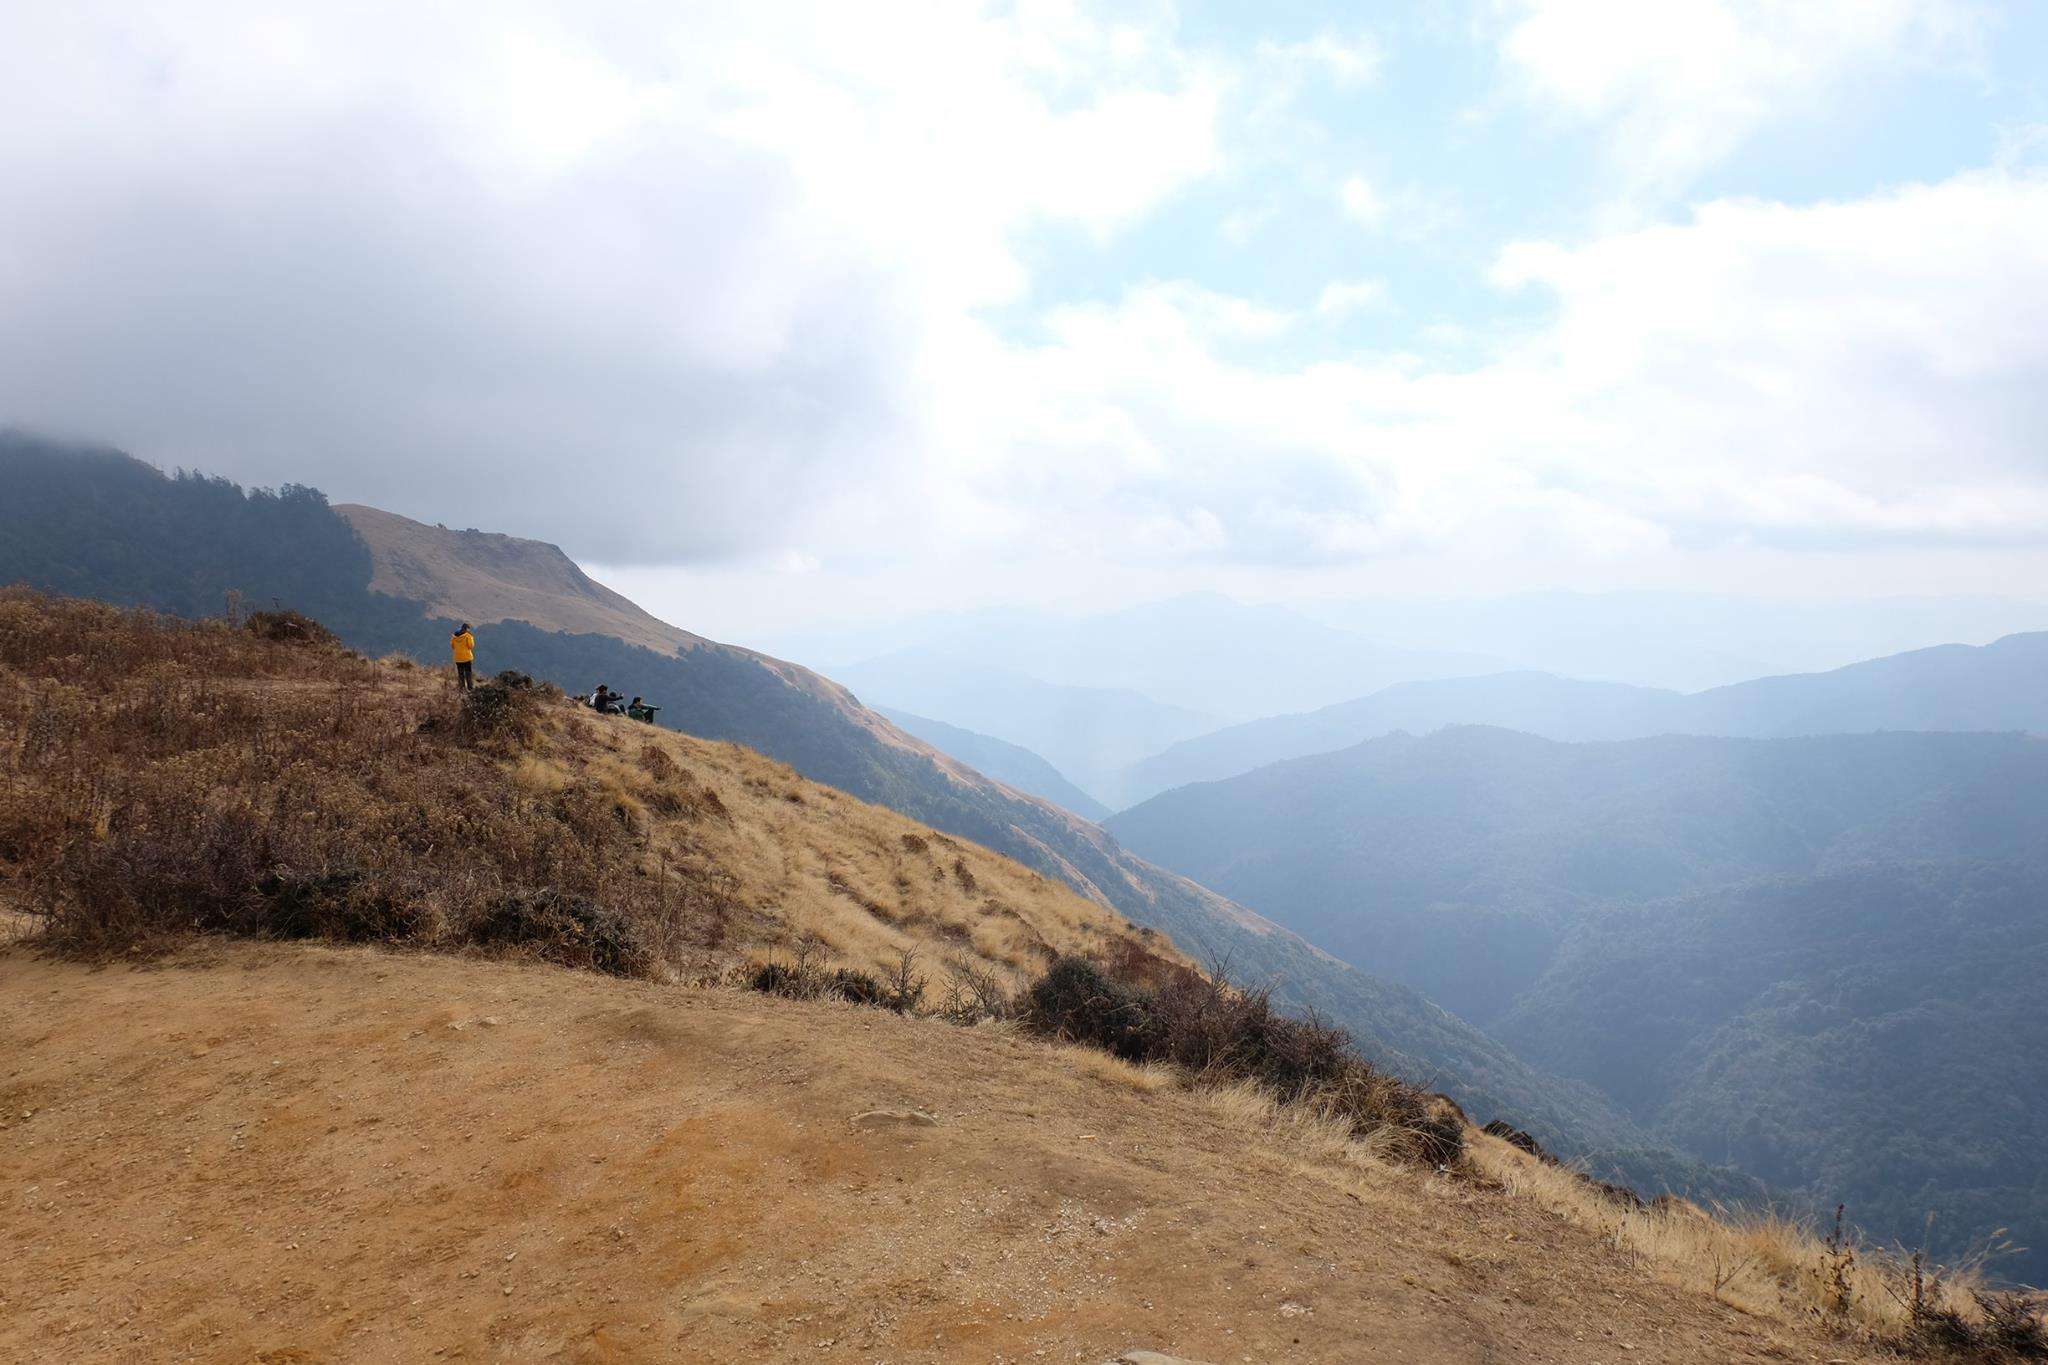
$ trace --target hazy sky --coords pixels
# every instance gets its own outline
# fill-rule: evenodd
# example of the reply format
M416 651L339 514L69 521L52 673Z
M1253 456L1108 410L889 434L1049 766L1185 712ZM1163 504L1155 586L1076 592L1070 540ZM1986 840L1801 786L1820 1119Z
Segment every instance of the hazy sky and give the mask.
M296 479L421 518L550 538L683 625L729 635L794 620L1000 600L1108 603L1209 586L1255 597L1647 585L1808 594L2036 591L2048 547L2048 5L1947 0L1479 0L1415 6L792 3L167 4L0 1L0 421L109 440L163 465L193 464L261 484Z

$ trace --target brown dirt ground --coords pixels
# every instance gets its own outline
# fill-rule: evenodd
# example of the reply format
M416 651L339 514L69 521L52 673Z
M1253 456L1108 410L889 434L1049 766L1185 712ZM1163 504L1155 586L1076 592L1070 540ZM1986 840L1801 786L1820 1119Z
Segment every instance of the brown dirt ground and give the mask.
M1146 1093L1075 1064L1073 1054L994 1028L965 1029L862 1010L480 961L326 947L202 946L162 966L95 969L0 949L0 1358L11 1360L530 1360L1087 1361L1141 1346L1207 1361L1694 1362L1852 1359L1853 1350L1675 1289L1553 1213L1436 1173L1305 1160L1278 1135L1175 1089ZM938 1114L939 1126L857 1131L853 1114L913 1105Z

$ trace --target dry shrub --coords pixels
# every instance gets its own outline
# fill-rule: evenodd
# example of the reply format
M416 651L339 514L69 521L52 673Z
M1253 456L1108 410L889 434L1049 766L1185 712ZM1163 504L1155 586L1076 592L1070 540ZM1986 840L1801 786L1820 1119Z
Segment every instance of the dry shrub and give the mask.
M1248 1084L1277 1101L1300 1106L1343 1124L1354 1137L1369 1138L1386 1154L1436 1165L1455 1161L1463 1148L1464 1121L1454 1106L1370 1065L1358 1056L1346 1032L1314 1018L1300 1019L1277 1011L1266 991L1238 989L1220 968L1207 977L1180 968L1149 984L1121 979L1086 958L1062 956L1028 989L1023 1008L1024 1022L1036 1032L1100 1048L1130 1063L1171 1065L1206 1086Z
M663 746L650 742L643 745L638 756L640 767L657 783L667 783L675 781L681 769Z
M900 836L901 845L905 851L914 854L924 854L928 852L929 845L925 839L914 833L905 833Z
M259 611L251 614L244 623L245 629L260 639L287 644L339 646L339 639L321 623L296 611L281 609L268 612Z
M610 972L648 974L718 941L735 904L730 880L709 866L645 876L642 839L627 801L581 786L538 798L518 782L505 759L558 729L559 696L514 674L460 694L345 653L208 622L187 623L13 590L0 592L0 860L51 944L90 957L149 950L193 933L492 947Z
M799 943L793 962L771 960L747 964L736 971L736 982L745 988L792 999L835 1000L887 1009L899 1013L915 1013L922 1000L926 981L915 970L914 954L904 953L897 972L890 980L851 968L826 969L815 961L816 944Z

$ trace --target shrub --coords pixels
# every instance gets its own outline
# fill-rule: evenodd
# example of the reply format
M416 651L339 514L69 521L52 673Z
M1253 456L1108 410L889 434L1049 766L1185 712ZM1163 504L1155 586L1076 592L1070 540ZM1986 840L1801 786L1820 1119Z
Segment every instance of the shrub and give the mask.
M276 611L251 613L243 627L260 639L281 643L305 645L339 645L339 639L321 623L296 611L281 609Z
M1061 956L1026 990L1023 1019L1035 1030L1068 1041L1098 1047L1132 1063L1151 1060L1160 1038L1146 1002L1137 992L1109 977L1091 961L1077 956Z
M535 891L517 890L498 898L464 928L466 940L484 946L514 946L530 950L543 959L565 966L588 968L616 975L643 975L651 965L652 954L636 926L620 911L550 888Z
M1132 1063L1169 1063L1204 1084L1252 1083L1279 1101L1307 1105L1345 1122L1356 1137L1376 1136L1391 1154L1439 1165L1457 1160L1463 1149L1464 1120L1455 1105L1368 1065L1355 1051L1346 1033L1315 1018L1295 1018L1276 1011L1266 991L1237 989L1220 968L1209 978L1175 968L1152 986L1122 979L1083 957L1061 956L1026 991L1022 1015L1029 1028L1064 1040L1096 1046Z
M285 939L327 939L348 942L396 942L412 939L421 917L418 907L394 902L361 873L337 871L308 876L276 871L258 880L255 889L262 905L262 932Z

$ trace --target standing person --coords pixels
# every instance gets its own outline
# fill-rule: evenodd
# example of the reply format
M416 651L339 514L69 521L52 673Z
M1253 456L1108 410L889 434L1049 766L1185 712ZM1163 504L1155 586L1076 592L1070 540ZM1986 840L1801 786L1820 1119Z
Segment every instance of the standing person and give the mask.
M475 637L468 622L464 622L450 639L451 651L456 670L458 686L463 690L473 690L473 665L475 645Z

